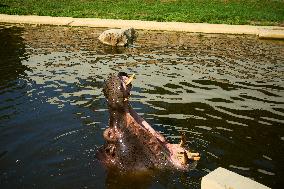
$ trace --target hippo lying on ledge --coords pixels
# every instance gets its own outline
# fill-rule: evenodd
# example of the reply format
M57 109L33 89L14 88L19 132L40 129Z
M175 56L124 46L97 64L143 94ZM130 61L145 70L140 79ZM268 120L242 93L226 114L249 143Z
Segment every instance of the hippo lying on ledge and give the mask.
M132 87L131 81L133 80L134 76L129 77L125 72L120 72L118 75L110 74L104 85L103 91L108 103L109 111L109 127L104 132L105 145L98 150L97 157L102 162L108 167L117 168L121 170L137 170L160 169L176 169L185 171L189 169L191 163L196 160L200 160L199 153L191 153L186 149L184 147L184 138L183 136L180 144L169 144L164 137L153 129L147 122L134 111L129 102L130 91Z

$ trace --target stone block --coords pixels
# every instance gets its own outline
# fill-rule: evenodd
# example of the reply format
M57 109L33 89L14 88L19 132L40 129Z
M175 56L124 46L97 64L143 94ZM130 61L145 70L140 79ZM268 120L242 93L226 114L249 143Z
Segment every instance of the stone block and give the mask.
M270 189L270 188L257 182L233 172L228 170L221 167L219 167L202 178L201 185L201 189Z

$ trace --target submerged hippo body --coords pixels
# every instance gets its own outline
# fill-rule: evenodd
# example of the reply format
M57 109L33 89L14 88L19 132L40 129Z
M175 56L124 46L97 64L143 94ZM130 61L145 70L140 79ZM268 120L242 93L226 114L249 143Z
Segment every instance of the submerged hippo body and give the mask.
M109 127L104 132L105 145L98 150L98 158L107 166L117 168L121 170L144 170L157 168L160 169L168 168L170 169L174 168L182 170L189 170L189 160L199 159L198 154L190 153L179 144L169 144L164 137L157 132L142 118L133 110L128 100L132 86L126 73L121 72L117 75L111 74L106 81L104 87L103 91L108 103L109 111Z

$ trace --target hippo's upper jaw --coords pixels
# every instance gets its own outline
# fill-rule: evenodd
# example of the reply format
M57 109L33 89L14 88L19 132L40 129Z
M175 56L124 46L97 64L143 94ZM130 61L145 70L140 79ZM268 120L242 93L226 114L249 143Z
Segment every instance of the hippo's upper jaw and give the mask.
M155 168L168 168L172 169L173 168L181 170L189 170L189 163L200 158L198 153L191 153L183 147L183 144L169 144L164 137L153 129L145 120L136 113L130 105L128 99L132 85L131 83L133 76L129 77L126 73L121 72L117 75L111 74L106 81L104 87L103 91L108 103L109 109L109 127L104 132L105 145L98 151L98 158L108 166L111 167L116 167L122 170L143 170Z

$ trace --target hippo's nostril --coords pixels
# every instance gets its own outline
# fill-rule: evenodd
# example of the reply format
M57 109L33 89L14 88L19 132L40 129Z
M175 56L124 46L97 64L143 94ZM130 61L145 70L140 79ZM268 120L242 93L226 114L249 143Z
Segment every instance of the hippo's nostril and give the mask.
M115 156L115 154L114 150L111 154L112 158L116 157Z
M114 130L110 128L108 128L104 131L103 135L106 141L113 142L115 142L117 140L117 136Z
M106 148L105 151L107 154L110 154L110 149L108 148Z
M109 157L110 155L113 159L115 156L115 145L113 144L109 144L105 149L105 152Z

